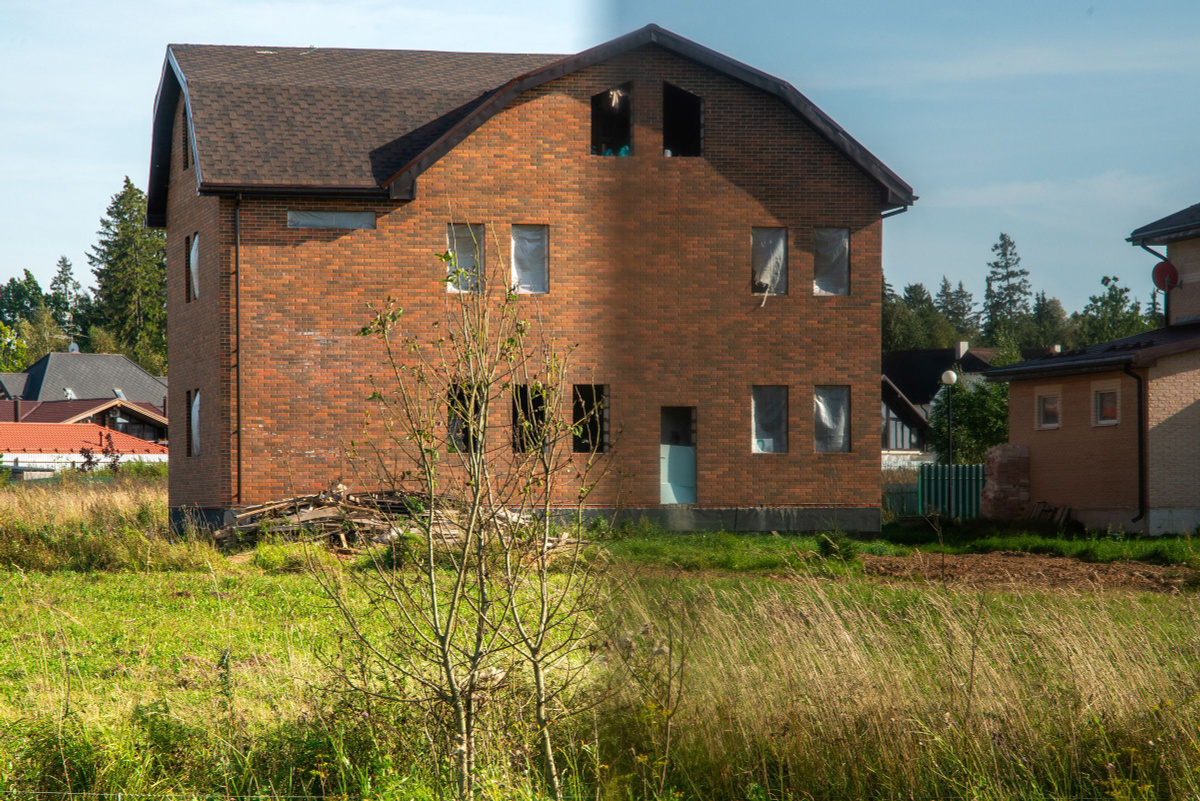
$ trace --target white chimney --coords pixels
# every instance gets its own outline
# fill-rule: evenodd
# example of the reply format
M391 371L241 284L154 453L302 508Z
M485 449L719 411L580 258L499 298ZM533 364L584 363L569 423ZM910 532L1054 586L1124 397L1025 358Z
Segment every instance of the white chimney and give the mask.
M955 360L959 361L964 358L969 349L969 341L958 341L954 349L955 355Z

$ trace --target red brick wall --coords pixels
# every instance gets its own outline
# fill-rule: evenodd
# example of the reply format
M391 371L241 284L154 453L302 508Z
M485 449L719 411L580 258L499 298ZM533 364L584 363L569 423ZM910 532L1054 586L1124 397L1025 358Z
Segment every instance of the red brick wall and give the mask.
M232 220L225 201L196 195L196 164L189 158L189 170L182 169L182 136L183 100L176 107L172 148L170 189L167 207L167 286L168 308L169 415L174 421L170 443L169 501L173 505L226 505L231 498L230 397L230 362L231 338L229 329ZM185 298L187 237L200 235L199 264L199 296L188 303ZM185 433L189 414L186 394L200 390L200 456L189 455Z
M1120 371L1087 375L1014 381L1010 383L1009 443L1028 447L1030 468L1030 501L1071 506L1073 517L1090 526L1124 525L1127 530L1137 527L1128 522L1137 512L1137 402L1135 381ZM1119 390L1119 423L1114 426L1094 426L1092 422L1092 392L1102 384L1115 384ZM1035 397L1038 390L1052 391L1056 386L1061 394L1060 427L1054 431L1035 429Z
M659 406L698 406L698 492L700 505L877 505L880 493L878 400L882 190L781 104L755 90L654 48L645 48L537 88L484 125L417 180L417 200L406 204L248 199L242 204L244 503L320 487L347 471L342 445L358 435L369 387L364 377L381 371L378 346L353 335L369 319L365 307L390 295L400 299L409 325L428 335L445 312L444 266L433 256L446 248L446 222L486 223L495 232L507 262L510 223L542 223L550 225L550 294L519 300L569 344L578 344L571 380L610 385L612 430L622 432L613 456L626 473L624 505L657 505L659 497ZM181 286L171 281L171 398L192 386L217 387L223 350L213 338L229 316L216 307L216 290L201 291L206 311L181 307ZM705 158L663 158L661 138L661 81L667 80L705 98ZM626 81L633 81L634 155L628 158L590 156L590 96ZM211 461L221 449L205 439L205 455L191 467L173 442L171 504L227 505L232 502L229 465ZM761 300L750 289L750 227L789 227L789 295ZM814 454L812 387L823 383L852 386L852 453ZM850 228L852 289L846 298L812 295L812 230L826 226ZM789 385L789 454L751 454L750 394L753 384ZM375 231L288 230L287 209L373 209L380 213ZM217 202L197 200L173 181L169 242L174 254L192 217ZM221 201L224 244L233 236L229 202ZM230 422L203 428L229 441ZM227 250L219 261L223 276L231 268Z

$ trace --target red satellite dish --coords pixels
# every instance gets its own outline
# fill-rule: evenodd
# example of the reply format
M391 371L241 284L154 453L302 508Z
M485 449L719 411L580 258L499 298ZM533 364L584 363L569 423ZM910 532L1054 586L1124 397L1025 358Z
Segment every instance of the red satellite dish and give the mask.
M1175 265L1168 261L1161 261L1153 267L1152 275L1152 279L1156 288L1164 292L1171 288L1179 286L1179 276L1178 271Z

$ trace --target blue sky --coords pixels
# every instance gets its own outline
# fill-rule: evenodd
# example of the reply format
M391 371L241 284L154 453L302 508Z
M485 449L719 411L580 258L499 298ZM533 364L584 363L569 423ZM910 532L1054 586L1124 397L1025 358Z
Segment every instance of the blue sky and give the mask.
M203 3L110 1L0 0L0 282L28 268L46 285L61 254L71 259L85 284L91 277L85 258L105 208L126 173L144 188L148 171L150 117L167 42L561 52L574 52L652 21L791 82L916 188L921 199L911 211L885 223L884 267L894 286L922 280L933 290L944 274L981 295L991 245L1003 230L1014 238L1035 287L1061 298L1069 310L1082 306L1105 274L1117 274L1145 301L1153 259L1123 241L1132 229L1200 200L1200 161L1194 149L1200 114L1200 3L1085 0L910 2L666 2L662 0L415 3L375 1L213 0Z

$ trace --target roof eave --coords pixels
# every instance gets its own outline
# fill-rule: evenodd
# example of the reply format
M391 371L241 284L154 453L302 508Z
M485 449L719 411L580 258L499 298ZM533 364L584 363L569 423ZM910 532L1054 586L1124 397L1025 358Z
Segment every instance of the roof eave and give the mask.
M1194 223L1188 223L1186 225L1136 232L1125 240L1135 246L1150 245L1166 245L1171 243L1200 237L1200 224Z
M1056 365L1049 364L1033 366L1026 362L1021 362L1016 365L994 368L982 374L989 382L1019 380L1037 378L1048 378L1120 370L1126 365L1132 364L1136 358L1132 355L1127 355L1120 357L1109 357Z
M156 94L152 122L151 165L147 188L147 225L152 228L165 228L167 223L167 198L170 186L171 152L174 139L174 112L181 95L185 108L185 119L188 130L188 145L194 170L197 192L202 182L202 172L195 143L192 115L186 77L175 58L172 48L168 45L159 86Z

